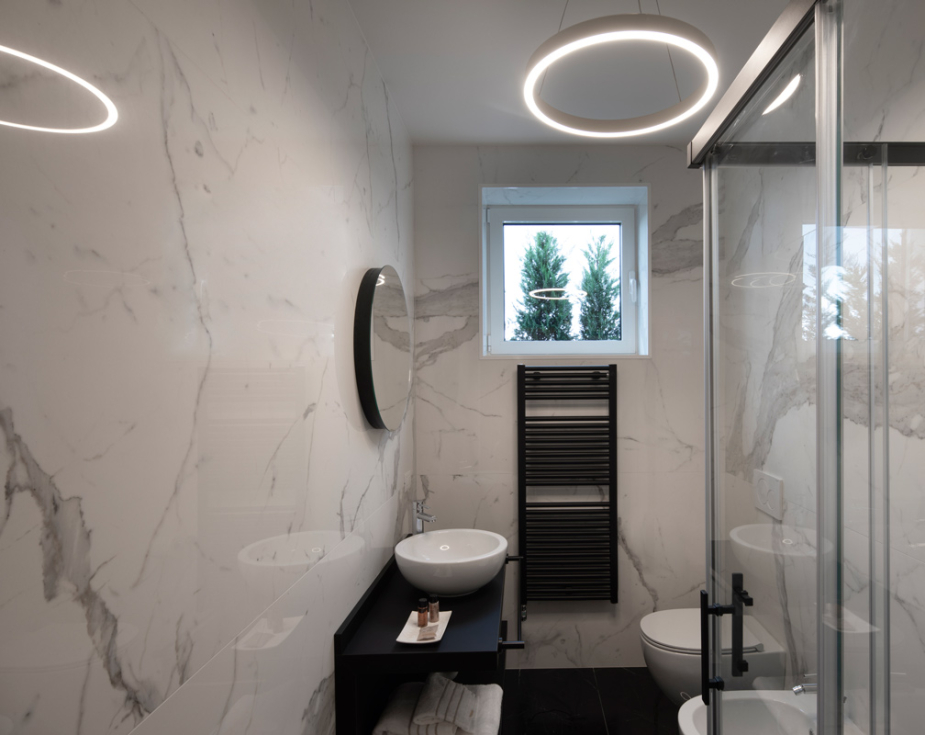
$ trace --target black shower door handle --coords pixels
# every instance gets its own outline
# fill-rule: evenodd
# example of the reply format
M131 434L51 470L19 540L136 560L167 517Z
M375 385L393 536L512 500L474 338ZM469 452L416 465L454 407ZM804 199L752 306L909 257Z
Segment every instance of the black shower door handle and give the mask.
M725 682L721 676L709 677L709 615L721 616L725 614L735 614L735 605L709 604L707 591L701 589L700 593L701 651L701 694L704 704L710 705L709 689L725 690Z
M732 662L732 676L740 677L748 671L748 663L744 657L744 606L752 606L754 601L744 589L743 574L735 572L732 576L733 600Z
M708 659L709 649L708 594L706 590L701 590L700 593L701 659L701 689L703 702L709 706L709 663Z

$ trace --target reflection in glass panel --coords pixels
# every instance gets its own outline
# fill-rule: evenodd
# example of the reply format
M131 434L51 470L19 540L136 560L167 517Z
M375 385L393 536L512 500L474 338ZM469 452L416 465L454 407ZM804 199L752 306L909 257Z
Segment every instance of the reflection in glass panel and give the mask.
M505 224L503 229L504 247L504 324L506 341L597 341L622 339L621 301L621 224Z
M405 413L410 389L412 360L411 351L410 319L404 290L397 272L389 265L381 270L376 284L372 307L371 342L370 346L373 383L376 401L383 424L391 431L399 428Z
M733 677L730 652L724 649L719 670L728 690L761 689L784 691L816 672L816 572L819 549L815 519L816 349L809 323L816 317L815 268L816 168L805 160L815 137L814 35L807 32L750 102L715 150L711 163L712 194L714 200L713 285L714 334L713 437L715 535L713 553L715 602L732 603L731 575L744 574L744 587L755 601L745 614L744 628L759 640L762 648L745 653L748 669L744 676ZM823 542L824 553L832 554L833 546Z

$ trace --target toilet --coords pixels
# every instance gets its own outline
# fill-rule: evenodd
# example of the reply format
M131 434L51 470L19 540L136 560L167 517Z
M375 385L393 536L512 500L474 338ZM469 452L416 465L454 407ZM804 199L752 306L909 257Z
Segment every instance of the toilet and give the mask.
M677 705L701 694L701 672L700 609L694 608L657 611L646 615L641 621L641 640L644 658L652 677L664 693ZM750 689L756 677L782 677L785 672L785 653L783 648L754 617L745 615L743 633L744 653L750 670L741 677L731 677L731 620L726 617L722 618L723 676L727 690Z

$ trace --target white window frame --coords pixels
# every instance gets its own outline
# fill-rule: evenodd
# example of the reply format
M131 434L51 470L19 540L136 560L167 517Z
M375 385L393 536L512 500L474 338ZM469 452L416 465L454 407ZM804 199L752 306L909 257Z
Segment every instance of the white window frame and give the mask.
M483 254L485 289L483 324L484 328L483 357L577 357L607 355L637 355L639 342L637 309L639 298L639 280L637 242L637 213L634 205L543 205L514 206L485 205L486 221ZM504 341L504 277L503 228L505 224L589 224L620 224L621 308L622 339L602 341L571 340L567 341Z

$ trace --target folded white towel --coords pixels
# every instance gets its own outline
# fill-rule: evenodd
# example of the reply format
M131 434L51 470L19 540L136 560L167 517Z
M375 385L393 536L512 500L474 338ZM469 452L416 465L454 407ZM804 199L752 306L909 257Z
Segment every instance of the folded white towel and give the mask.
M373 732L373 735L497 735L500 728L503 691L500 686L494 684L468 687L477 700L477 712L471 730L465 731L447 722L427 725L417 725L413 723L412 718L424 687L421 682L409 682L398 687L391 697Z
M446 722L454 725L465 731L471 732L475 726L476 720L478 701L472 690L449 679L443 673L433 673L428 676L413 714L412 723L418 725L433 725Z
M446 722L420 726L412 723L412 717L424 686L422 682L409 682L399 686L392 695L373 731L373 735L457 735L458 727Z
M460 730L456 735L497 735L500 729L503 691L499 685L495 684L470 686L478 702L476 720L471 731Z

